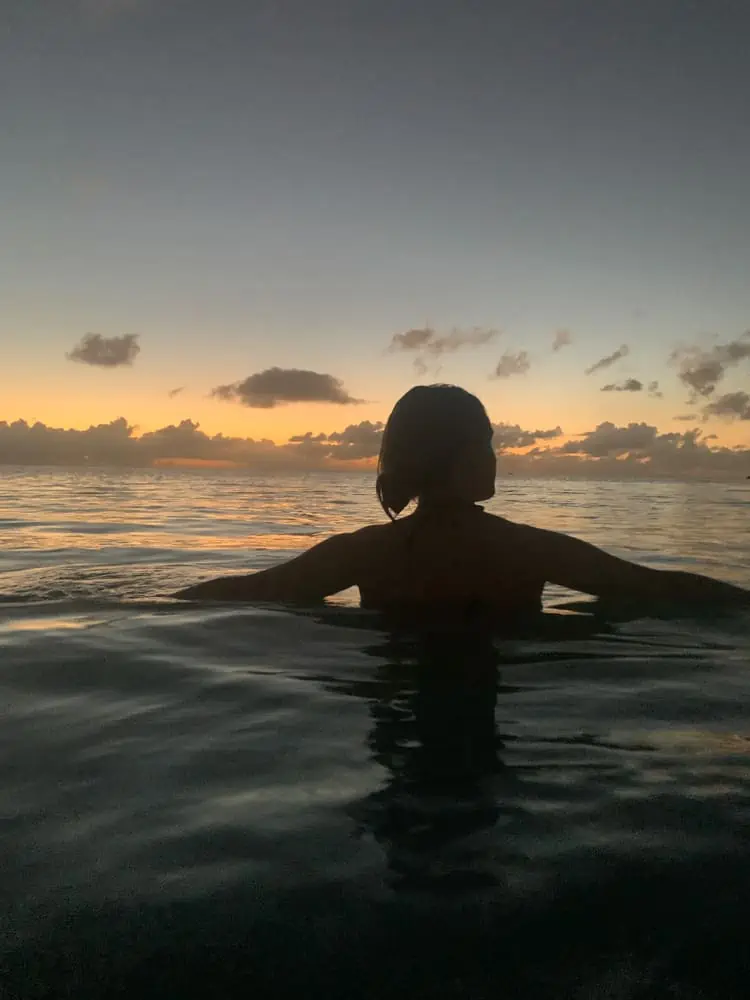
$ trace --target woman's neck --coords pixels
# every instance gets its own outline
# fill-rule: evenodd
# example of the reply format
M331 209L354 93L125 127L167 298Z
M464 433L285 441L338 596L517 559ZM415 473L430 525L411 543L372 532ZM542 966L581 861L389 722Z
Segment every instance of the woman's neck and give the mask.
M470 500L447 496L428 496L419 498L416 513L423 513L422 514L441 511L453 513L475 511L482 511L484 508L477 503Z

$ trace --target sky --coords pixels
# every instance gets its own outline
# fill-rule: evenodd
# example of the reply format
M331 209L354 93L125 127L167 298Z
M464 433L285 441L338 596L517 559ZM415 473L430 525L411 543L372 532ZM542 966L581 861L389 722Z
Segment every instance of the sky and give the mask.
M172 429L171 446L152 436L140 452L158 461L158 443L228 461L225 446L204 444L217 435L265 443L294 465L303 448L318 461L337 462L345 430L364 452L398 396L416 382L455 381L481 397L498 428L499 449L516 451L503 427L518 428L526 448L547 449L584 460L654 461L654 448L717 450L716 470L750 471L750 202L750 135L749 7L739 2L490 0L62 0L51 3L5 0L0 39L0 206L4 237L0 251L0 461L75 459L49 429L111 424L112 441ZM44 424L32 440L18 421ZM610 439L620 441L602 456L588 454ZM625 446L646 433L645 452Z

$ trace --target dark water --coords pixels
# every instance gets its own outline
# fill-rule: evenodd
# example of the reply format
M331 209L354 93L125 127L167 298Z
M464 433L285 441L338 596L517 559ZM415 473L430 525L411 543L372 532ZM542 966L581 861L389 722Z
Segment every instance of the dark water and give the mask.
M235 996L412 997L746 997L748 976L750 752L750 621L745 613L609 622L550 610L565 594L550 592L546 616L503 636L432 629L417 635L389 632L345 595L327 609L295 614L273 609L200 608L173 603L164 595L189 580L242 566L265 566L331 531L376 518L368 481L359 477L251 480L235 475L5 471L0 479L0 768L0 997ZM518 483L492 503L517 518L567 530L641 561L698 569L750 586L750 489L704 484Z

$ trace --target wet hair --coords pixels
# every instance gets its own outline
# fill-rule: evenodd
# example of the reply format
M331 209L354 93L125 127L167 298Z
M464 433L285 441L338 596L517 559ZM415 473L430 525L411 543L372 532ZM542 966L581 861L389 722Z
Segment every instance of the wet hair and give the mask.
M442 384L413 386L395 405L384 429L379 457L376 490L379 501L387 516L393 520L413 500L439 489L446 468L461 455L491 441L493 429L486 411L477 397L458 386Z

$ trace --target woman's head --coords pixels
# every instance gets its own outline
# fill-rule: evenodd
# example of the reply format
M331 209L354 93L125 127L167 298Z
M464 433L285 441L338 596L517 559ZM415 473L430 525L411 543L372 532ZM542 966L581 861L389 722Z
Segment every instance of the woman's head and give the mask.
M414 386L395 405L384 430L379 459L376 489L382 507L391 519L398 514L414 499L443 502L474 502L494 496L496 461L492 443L493 428L482 404L475 396L454 385Z

